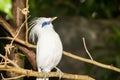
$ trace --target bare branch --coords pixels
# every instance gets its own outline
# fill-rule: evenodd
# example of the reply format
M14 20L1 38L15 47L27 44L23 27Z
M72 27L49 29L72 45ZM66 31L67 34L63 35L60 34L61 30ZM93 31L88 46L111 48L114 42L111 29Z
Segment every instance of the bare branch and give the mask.
M86 51L86 52L89 56L92 61L93 59L91 55L86 46L85 39L83 36L83 41L84 47Z
M4 65L0 65L0 71L4 71L13 72L23 75L28 76L40 77L44 77L44 74L43 74L39 72L37 72L30 70L20 68L10 67L12 66L7 66L7 68L4 67ZM62 78L73 79L86 80L96 80L86 75L82 75L72 74L64 73L62 77ZM47 77L59 77L59 73L57 72L50 72Z
M92 60L88 59L78 56L75 55L71 53L64 51L63 54L74 59L88 63L98 66L104 68L118 72L120 72L120 69L111 65L102 64L102 63Z

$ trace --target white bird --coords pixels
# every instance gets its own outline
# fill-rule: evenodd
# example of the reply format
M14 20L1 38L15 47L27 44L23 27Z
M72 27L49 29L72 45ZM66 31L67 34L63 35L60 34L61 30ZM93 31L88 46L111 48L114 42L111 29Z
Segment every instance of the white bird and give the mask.
M37 41L36 56L36 60L37 64L38 72L41 72L46 75L47 74L54 68L56 68L57 64L60 62L62 55L63 48L62 45L61 41L59 36L55 31L52 24L52 21L56 19L58 17L49 18L42 17L38 18L32 21L32 26L30 26L31 29L29 35L29 39L31 39L33 43L34 41L35 43L36 39L35 37L37 37ZM35 80L48 80L48 78L38 78Z

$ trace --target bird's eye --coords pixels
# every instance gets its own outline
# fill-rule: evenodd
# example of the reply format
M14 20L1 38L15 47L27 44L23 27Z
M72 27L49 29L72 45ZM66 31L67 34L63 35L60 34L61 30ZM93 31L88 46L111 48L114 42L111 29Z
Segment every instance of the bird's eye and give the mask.
M50 24L50 22L43 22L42 24L42 28L45 26Z

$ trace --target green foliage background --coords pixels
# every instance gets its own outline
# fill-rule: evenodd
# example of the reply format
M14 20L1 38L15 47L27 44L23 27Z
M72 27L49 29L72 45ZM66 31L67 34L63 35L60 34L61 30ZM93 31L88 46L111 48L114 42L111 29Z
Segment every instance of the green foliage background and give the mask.
M0 0L0 11L6 14L11 18L12 18L12 11L11 13L12 5L12 1L10 0Z
M111 1L107 0L30 0L30 6L31 14L33 15L48 16L60 15L60 16L64 15L69 16L73 16L77 15L86 17L91 18L107 18L107 19L111 18L115 18L119 15L120 11L119 9L120 3L120 1L118 0L109 0Z
M73 16L77 15L82 16L89 18L108 18L106 19L114 18L118 17L120 13L119 6L120 8L120 1L118 0L109 0L111 1L107 0L29 0L30 14L32 14L32 16L37 16L35 15L44 16L55 16L53 15L62 16ZM10 16L11 18L12 16L11 12L12 6L12 1L10 0L0 0L0 12L2 12Z

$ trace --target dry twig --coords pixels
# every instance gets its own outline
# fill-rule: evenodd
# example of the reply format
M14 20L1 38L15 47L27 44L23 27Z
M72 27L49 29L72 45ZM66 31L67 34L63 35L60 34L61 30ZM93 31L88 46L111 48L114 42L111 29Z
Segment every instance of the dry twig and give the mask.
M1 80L15 80L20 78L25 77L25 75L22 75L18 76L9 78L5 78L1 77L4 79ZM4 75L0 75L2 76Z
M16 39L20 32L22 28L27 21L27 18L22 24L18 30L17 33L12 40L10 44L11 45L12 45L15 39Z
M26 0L26 10L25 19L28 20L28 11L29 13L28 9L29 11L28 0ZM26 44L28 44L28 24L26 20L26 37L25 35L26 39L24 40L26 40Z
M85 39L83 36L83 41L84 47L86 51L86 52L89 56L92 61L93 59L91 55L86 46Z
M20 68L18 65L11 60L1 54L0 53L0 57L9 62L6 63L10 63L15 67ZM4 64L4 66L5 66L5 65Z

